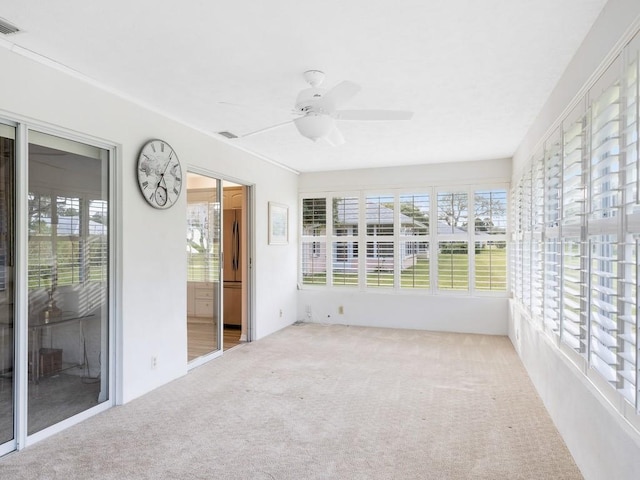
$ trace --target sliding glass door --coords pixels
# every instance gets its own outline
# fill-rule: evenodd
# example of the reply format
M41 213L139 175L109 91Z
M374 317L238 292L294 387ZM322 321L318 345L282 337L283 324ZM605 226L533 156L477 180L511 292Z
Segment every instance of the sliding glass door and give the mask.
M28 269L28 336L27 359L28 383L27 434L31 435L108 400L109 358L108 342L109 320L108 304L109 225L109 152L104 149L46 134L30 131L28 139Z
M0 455L15 448L15 407L14 403L15 393L15 355L14 280L14 241L15 237L14 218L14 198L15 183L14 176L15 154L15 128L0 124Z
M187 321L188 343L188 361L197 364L199 360L221 351L222 343L221 307L221 261L221 195L220 180L189 172L187 176L187 227L186 232L187 270Z

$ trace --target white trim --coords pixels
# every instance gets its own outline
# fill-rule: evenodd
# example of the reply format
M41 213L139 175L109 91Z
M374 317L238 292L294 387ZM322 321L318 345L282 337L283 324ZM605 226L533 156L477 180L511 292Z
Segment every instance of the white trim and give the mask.
M121 389L116 386L116 380L122 382L119 340L121 329L118 323L122 317L120 309L121 283L120 274L122 237L118 224L122 221L119 216L121 201L118 161L118 148L114 143L54 126L2 111L0 111L1 122L16 126L15 192L15 310L14 314L15 350L14 357L15 385L14 404L15 408L14 441L3 444L1 454L5 453L6 448L13 450L19 450L85 419L114 405L115 397ZM28 243L28 206L29 176L28 153L29 131L44 133L106 150L109 156L108 169L109 219L109 277L108 354L108 399L89 409L32 435L28 435L27 425L28 385L28 368L27 364L28 340Z
M96 88L118 97L130 103L141 107L149 111L200 133L206 136L224 143L282 169L298 175L300 172L277 161L262 154L253 151L244 146L218 134L206 130L199 126L187 122L164 110L158 108L140 100L112 87L106 85L71 68L49 58L0 38L0 46L9 50L13 53L17 54L53 69L61 72Z
M603 59L598 67L588 78L567 105L560 113L556 119L542 134L537 142L527 151L525 151L523 156L529 157L540 148L544 148L544 143L553 133L556 128L561 127L562 122L580 102L585 100L588 92L603 74L616 59L616 58L631 41L640 30L640 15L631 24L623 34L619 38L607 55ZM530 160L526 160L522 165L520 170L512 172L512 178L518 178L522 176L523 172Z
M19 123L16 138L16 212L15 223L16 227L15 242L15 276L16 292L14 317L16 322L14 329L16 333L15 371L16 391L15 403L17 451L25 447L27 438L28 372L27 359L28 355L28 247L26 239L28 238L28 166L27 125Z
M26 447L33 445L38 442L63 431L83 421L107 410L113 406L109 402L104 402L59 422L49 427L28 436L24 445Z

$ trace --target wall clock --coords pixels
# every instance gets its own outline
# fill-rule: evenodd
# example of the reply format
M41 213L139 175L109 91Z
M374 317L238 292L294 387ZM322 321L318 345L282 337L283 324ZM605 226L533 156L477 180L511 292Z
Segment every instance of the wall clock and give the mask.
M137 173L138 183L144 197L149 204L158 209L166 209L172 206L179 198L182 186L182 171L179 159L171 146L163 140L154 139L146 143L142 148L138 158Z

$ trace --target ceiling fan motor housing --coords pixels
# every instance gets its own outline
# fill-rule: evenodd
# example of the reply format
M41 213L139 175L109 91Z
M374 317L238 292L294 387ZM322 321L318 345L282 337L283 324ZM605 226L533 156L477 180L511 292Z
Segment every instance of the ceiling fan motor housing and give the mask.
M312 113L331 115L332 110L327 108L326 102L320 102L326 92L326 89L312 87L301 91L296 100L295 110L303 114Z

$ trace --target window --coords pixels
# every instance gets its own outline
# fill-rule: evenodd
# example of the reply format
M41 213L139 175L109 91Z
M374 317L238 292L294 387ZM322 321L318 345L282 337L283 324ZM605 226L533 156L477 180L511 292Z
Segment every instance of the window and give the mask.
M514 270L513 292L516 300L535 322L542 321L546 331L559 338L557 345L598 385L608 385L621 399L619 410L626 416L628 403L640 414L638 347L638 247L640 239L639 156L639 106L640 33L632 40L561 121L544 140L544 175L541 183L539 171L540 156L537 152L513 188L514 216L511 220L514 228L512 261ZM526 282L536 283L543 278L544 289L542 314L538 311L535 290L532 299ZM543 261L538 261L540 230L543 242ZM544 218L539 215L541 194L544 202Z
M78 197L53 196L31 192L28 199L29 209L29 289L74 285L89 281L107 281L107 203L103 200L88 200Z
M610 382L615 386L617 379L616 367L617 363L617 338L618 334L617 309L617 295L618 291L617 278L617 240L615 236L606 235L592 236L590 243L591 247L590 256L591 269L590 314L590 363L597 370Z
M367 246L366 269L366 287L394 287L395 256L393 236L395 232L395 204L393 196L367 196L365 213Z
M476 191L474 195L474 210L475 278L475 289L483 291L506 291L507 266L506 245L507 215L507 191L501 190Z
M560 239L556 238L550 238L545 240L543 244L544 252L544 264L543 277L544 293L542 301L542 314L545 330L554 334L559 334L560 322L560 294L561 290L560 285L561 249ZM538 269L541 273L543 269Z
M472 293L479 292L506 292L507 276L507 190L503 188L445 190L434 192L433 187L414 191L364 192L360 194L346 195L309 196L301 199L302 210L300 244L300 274L301 286L354 287L431 293L434 289ZM437 218L436 228L432 228L432 217ZM332 253L328 257L325 253L326 249Z
M583 244L579 237L568 237L562 239L562 306L561 310L562 320L562 327L561 338L563 342L583 356L587 350L588 327L586 319L586 303L587 293L583 279L587 268L583 254Z
M401 194L399 198L400 232L399 258L401 273L401 289L430 289L430 246L429 237L430 195L425 193L417 193L415 194Z
M220 215L220 206L215 189L204 189L188 192L187 215L187 280L191 282L219 282L219 273L220 227L219 223Z
M360 203L358 197L333 197L332 202L333 229L332 234L332 284L336 286L359 286L359 243L358 236L360 220Z
M468 194L465 192L457 192L453 193L443 192L439 192L437 205L438 211L438 235L459 234L466 234L468 222Z
M445 290L469 290L469 239L468 228L469 206L469 197L467 192L437 192L437 204L438 222L437 226L438 244L438 289Z
M308 285L317 284L322 285L326 284L326 245L327 213L327 202L326 198L308 198L302 200L302 230L301 234L302 242L301 249L302 279L303 283Z

